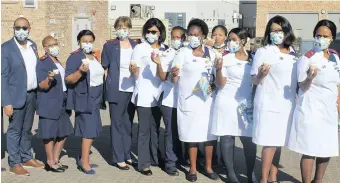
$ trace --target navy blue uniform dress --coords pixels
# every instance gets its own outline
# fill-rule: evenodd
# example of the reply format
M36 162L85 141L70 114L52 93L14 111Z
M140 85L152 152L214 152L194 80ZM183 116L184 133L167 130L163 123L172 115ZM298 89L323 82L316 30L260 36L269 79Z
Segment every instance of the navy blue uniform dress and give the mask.
M94 138L98 136L102 129L102 124L100 114L100 107L102 100L103 88L103 84L95 87L90 87L90 69L74 84L67 84L68 89L67 102L67 109L71 109L75 111L75 135L84 138ZM82 63L82 60L86 58L85 54L80 49L71 53L67 60L66 65L65 78L70 75L78 71Z
M53 80L49 89L42 89L38 87L37 100L37 113L39 116L38 134L39 138L46 139L54 138L59 137L63 137L67 136L73 132L73 128L69 117L71 112L66 110L66 104L67 94L63 88L63 84L62 80L64 80L57 66L49 56L45 54L40 60L37 64L36 70L38 83L39 83L46 79L49 71L58 70L59 74L55 75Z

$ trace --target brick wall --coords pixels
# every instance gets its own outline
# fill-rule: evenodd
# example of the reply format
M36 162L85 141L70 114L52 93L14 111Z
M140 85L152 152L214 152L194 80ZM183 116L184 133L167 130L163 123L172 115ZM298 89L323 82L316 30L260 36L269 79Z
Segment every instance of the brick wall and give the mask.
M264 35L265 27L267 23L267 17L268 13L273 12L290 12L294 13L299 12L310 12L308 13L314 12L319 13L319 19L326 19L327 17L327 13L325 14L321 14L321 10L324 9L328 11L326 12L340 12L340 2L335 0L333 1L316 1L294 0L280 0L282 1L275 0L277 1L269 0L262 0L257 2L256 25L256 35L257 37L261 37Z
M90 16L92 21L92 30L96 37L94 48L101 50L104 43L109 37L108 12L108 2L104 0L95 0L91 1L38 1L38 8L24 8L22 0L17 3L11 4L2 4L1 11L2 19L1 24L2 30L1 41L3 42L9 40L13 35L13 21L20 15L26 16L31 24L31 28L30 38L37 43L39 52L40 55L44 54L41 42L43 38L53 32L57 32L57 37L60 43L61 51L59 58L62 63L64 63L72 49L72 19L80 13L85 16ZM55 20L55 24L50 24L49 22L50 18ZM92 10L96 10L96 14L92 15Z

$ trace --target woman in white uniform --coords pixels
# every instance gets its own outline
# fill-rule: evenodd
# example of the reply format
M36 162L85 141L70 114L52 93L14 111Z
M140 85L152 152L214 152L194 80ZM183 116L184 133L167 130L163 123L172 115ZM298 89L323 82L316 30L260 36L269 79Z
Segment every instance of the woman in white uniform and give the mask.
M157 64L152 61L152 57L156 54L167 49L167 46L163 44L166 38L166 32L164 24L158 18L150 18L144 25L142 34L145 41L134 48L132 56L132 61L130 65L130 70L136 78L136 81L131 101L137 106L138 120L138 168L142 174L149 176L153 174L150 168L151 165L158 165L158 139L161 115L159 107L157 105L157 101L154 96L157 91L160 84L161 84L161 80L157 74Z
M278 16L274 16L267 24L263 42L265 46L258 49L255 55L252 67L250 72L253 77L253 84L257 86L254 99L253 126L253 142L258 145L264 146L262 152L262 183L273 182L277 182L277 176L281 147L286 145L291 125L296 96L297 81L296 70L296 57L291 45L295 39L291 25L284 17Z
M315 40L313 49L309 51L299 60L297 68L298 80L300 88L298 94L298 98L294 114L293 123L288 148L303 155L300 163L303 182L311 182L312 173L314 161L316 160L316 168L313 183L321 183L330 158L339 155L338 136L338 126L337 122L338 116L337 102L338 92L338 87L340 83L339 72L339 60L338 53L328 48L330 44L336 37L336 27L334 23L328 20L322 20L317 23L313 33Z
M192 182L197 181L197 171L196 167L197 153L197 146L199 142L205 142L205 168L207 176L211 179L216 180L219 178L217 174L212 171L212 163L213 141L216 140L216 135L210 134L212 101L211 86L209 92L204 94L205 89L200 89L200 81L203 75L208 80L213 78L212 73L212 67L214 59L214 55L212 51L206 47L202 45L202 41L207 35L209 30L207 24L203 21L199 19L193 19L188 23L189 46L181 49L177 54L174 59L172 67L172 74L174 82L178 81L178 102L177 111L179 136L180 140L189 143L190 169L186 179Z
M253 101L252 90L253 87L250 73L251 65L251 56L244 49L248 36L247 31L241 28L234 28L229 32L228 39L228 46L230 53L226 54L223 58L217 59L215 64L216 68L216 82L219 88L217 95L215 99L212 126L211 130L213 134L220 137L221 154L226 167L228 180L234 183L239 183L234 170L234 158L235 136L240 137L242 143L244 148L244 153L246 158L248 182L251 183L256 182L256 178L253 179L253 173L256 156L256 146L252 141L252 99Z

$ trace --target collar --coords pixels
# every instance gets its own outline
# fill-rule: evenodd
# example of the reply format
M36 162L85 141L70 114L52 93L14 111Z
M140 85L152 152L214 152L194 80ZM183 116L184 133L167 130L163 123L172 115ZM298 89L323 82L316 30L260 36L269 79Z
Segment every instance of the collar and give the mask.
M268 45L268 47L273 49L275 53L281 53L279 48L277 47L279 46L273 45ZM293 55L297 54L296 53L296 52L291 45L289 48L290 53L288 54Z
M13 38L15 42L19 49L28 49L30 47L32 46L30 45L34 44L29 40L27 40L27 48L22 47L22 45L20 45L18 41L17 41L15 37Z

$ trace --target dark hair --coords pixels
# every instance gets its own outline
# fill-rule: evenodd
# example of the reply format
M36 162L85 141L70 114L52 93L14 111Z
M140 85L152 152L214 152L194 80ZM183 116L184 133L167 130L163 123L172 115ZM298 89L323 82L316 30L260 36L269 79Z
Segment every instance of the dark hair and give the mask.
M160 35L158 41L159 43L163 43L165 41L166 37L166 29L162 21L161 21L157 18L151 18L144 24L142 32L142 34L144 38L147 33L147 30L152 27L155 26L160 31Z
M316 25L313 32L313 36L314 38L319 27L320 28L321 26L325 26L329 28L332 34L332 37L334 41L336 38L337 28L335 24L333 24L335 23L331 21L326 19L322 19L324 20L320 20Z
M185 30L183 27L179 26L176 26L172 28L171 33L175 30L180 30L182 34L181 37L182 40L185 40L186 39Z
M281 26L284 33L284 37L283 46L288 49L292 44L294 42L295 38L292 28L288 20L285 18L281 16L277 15L269 20L266 26L266 28L264 38L262 44L263 42L263 46L265 46L269 44L272 44L270 37L271 30L270 28L273 23L275 23Z
M235 34L242 40L242 39L246 41L245 42L244 41L243 46L247 43L247 39L249 36L249 34L245 29L241 28L233 28L228 34L229 37L230 33L234 33Z
M223 30L225 34L226 37L228 34L227 28L225 26L221 25L216 25L218 26L213 27L212 32L212 34L219 28Z
M187 27L188 32L189 30L192 26L196 26L200 28L202 32L202 33L204 36L204 38L206 38L209 32L209 30L208 26L203 20L199 19L192 19L189 23Z
M86 35L92 36L92 37L95 42L95 36L93 32L89 30L82 30L82 32L81 30L77 36L77 41L80 42L80 41L83 36L88 36Z

